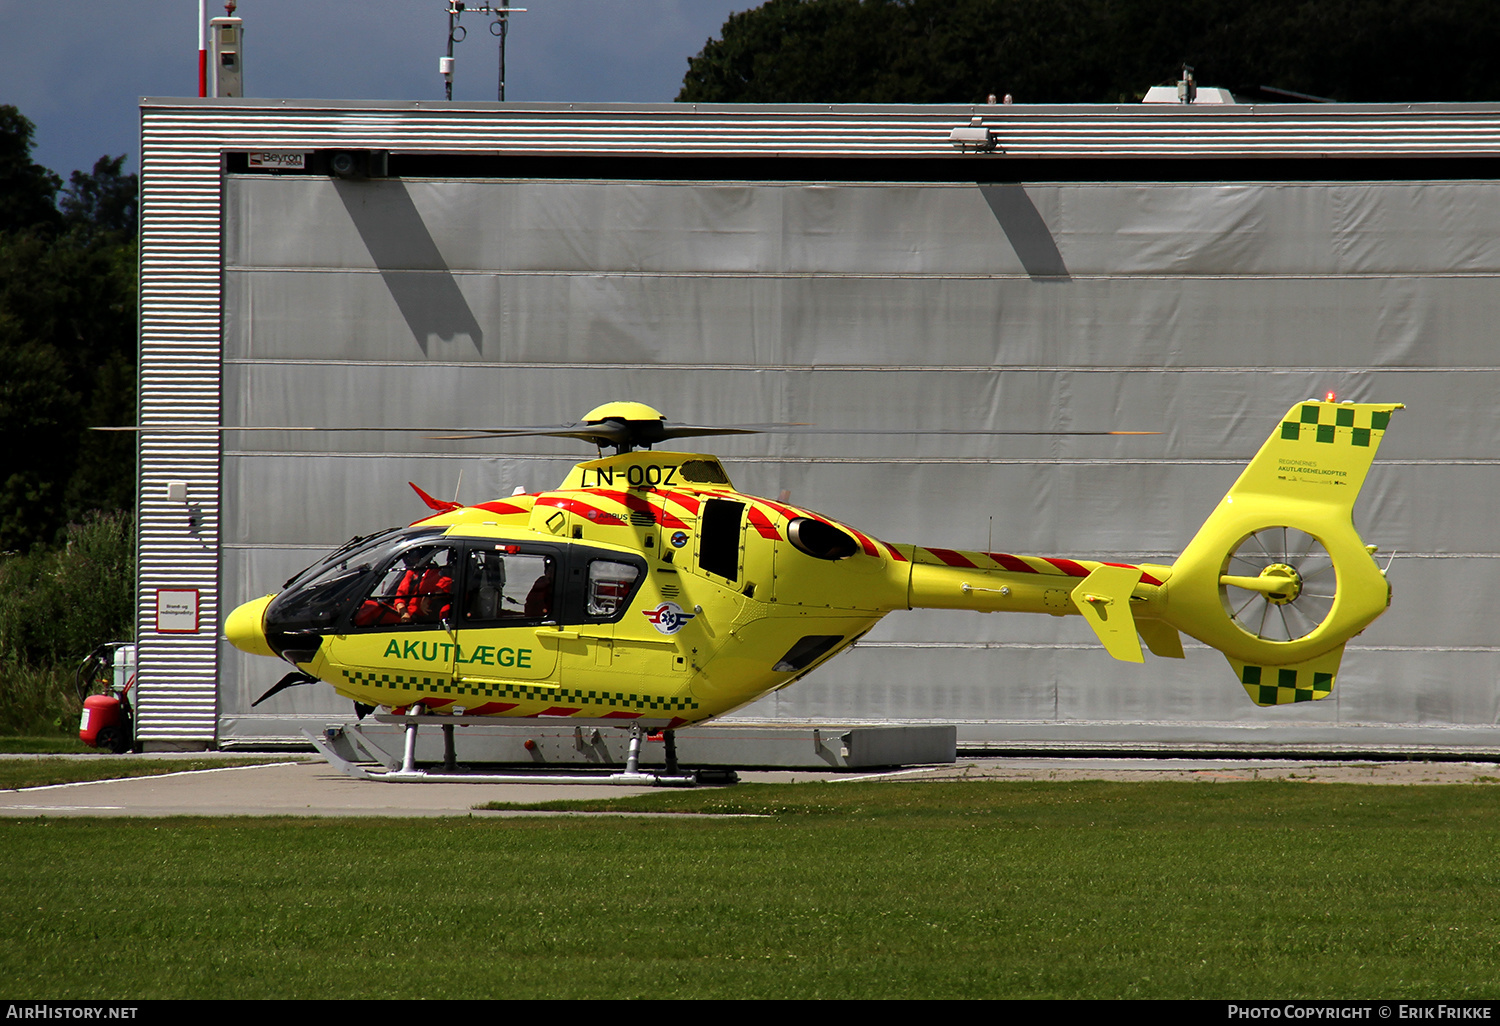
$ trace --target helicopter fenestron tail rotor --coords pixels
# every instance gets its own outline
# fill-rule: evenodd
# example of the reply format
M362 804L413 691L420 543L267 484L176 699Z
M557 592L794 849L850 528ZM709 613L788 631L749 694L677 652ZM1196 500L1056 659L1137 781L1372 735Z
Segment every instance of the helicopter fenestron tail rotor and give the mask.
M1254 701L1267 706L1322 698L1331 693L1346 642L1383 612L1390 602L1390 585L1352 523L1353 506L1397 404L1361 404L1311 400L1293 407L1170 570L1159 620L1222 651Z
M1332 557L1315 536L1291 527L1266 527L1247 537L1229 557L1219 583L1226 611L1242 629L1265 641L1288 642L1308 636L1329 617L1337 593L1337 573Z

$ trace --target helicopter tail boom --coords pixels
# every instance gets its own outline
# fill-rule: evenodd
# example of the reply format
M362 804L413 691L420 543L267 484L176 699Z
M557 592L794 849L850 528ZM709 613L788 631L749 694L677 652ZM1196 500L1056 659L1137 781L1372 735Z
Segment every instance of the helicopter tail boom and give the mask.
M909 608L938 608L1082 615L1112 657L1143 663L1142 641L1158 657L1184 658L1179 631L1222 651L1254 702L1269 705L1323 698L1331 693L1345 643L1386 610L1390 600L1389 583L1353 526L1352 509L1396 405L1309 401L1293 407L1172 566L1138 565L897 545Z
M909 566L907 605L911 608L948 608L992 612L998 611L1044 613L1059 616L1082 614L1108 652L1118 660L1143 662L1139 635L1144 635L1151 650L1159 655L1181 655L1180 642L1173 643L1154 623L1136 619L1136 614L1157 608L1168 568L1153 566L906 546L901 548Z

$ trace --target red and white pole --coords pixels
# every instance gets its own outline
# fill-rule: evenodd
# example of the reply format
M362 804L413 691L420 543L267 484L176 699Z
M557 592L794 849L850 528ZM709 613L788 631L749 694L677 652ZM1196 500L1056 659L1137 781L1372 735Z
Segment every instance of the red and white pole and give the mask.
M199 88L198 94L200 98L206 97L208 81L207 72L206 4L206 0L199 0L198 7L198 66Z

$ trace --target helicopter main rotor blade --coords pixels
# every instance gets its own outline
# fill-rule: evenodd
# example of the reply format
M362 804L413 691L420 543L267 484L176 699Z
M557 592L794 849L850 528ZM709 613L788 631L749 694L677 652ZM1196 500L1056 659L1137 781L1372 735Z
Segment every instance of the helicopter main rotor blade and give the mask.
M364 426L246 425L242 426L192 425L172 425L168 426L93 426L88 429L95 431L166 435L241 432L279 432L283 431L308 432L420 432L457 431L468 430L463 428L395 426L374 427Z
M940 435L1003 436L1041 436L1045 437L1066 436L1142 436L1163 434L1159 431L1117 430L1064 430L1030 429L997 430L979 429L905 429L883 428L848 429L811 427L804 431L786 432L837 435Z
M470 439L516 437L563 437L614 445L624 442L647 445L674 438L721 435L758 433L768 429L764 427L732 426L664 425L607 421L601 423L558 428L496 429L480 429L460 434L432 435L436 439Z
M610 421L597 424L544 427L476 429L470 428L401 426L215 425L121 426L92 426L91 431L168 435L241 432L420 433L436 440L464 440L513 437L560 437L613 445L629 440L648 445L675 438L764 433L774 434L972 436L1139 436L1160 435L1160 431L1126 430L974 429L831 428L810 424L755 424L720 426L692 425L642 425Z

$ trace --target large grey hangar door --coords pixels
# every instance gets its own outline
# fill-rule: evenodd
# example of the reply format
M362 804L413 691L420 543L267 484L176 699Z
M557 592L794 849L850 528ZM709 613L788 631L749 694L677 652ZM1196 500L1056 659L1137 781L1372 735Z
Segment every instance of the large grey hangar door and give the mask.
M933 612L893 614L852 652L737 716L752 719L958 722L962 742L980 744L1201 744L1219 741L1364 744L1495 744L1497 661L1491 626L1500 566L1489 510L1495 484L1500 185L1486 181L932 183L911 181L436 178L345 181L310 175L233 174L224 181L224 424L358 428L352 432L230 432L225 441L222 588L225 607L266 592L345 538L424 515L407 482L470 502L554 485L586 448L559 441L456 441L367 429L568 423L603 400L635 398L683 421L808 423L828 432L729 438L716 445L740 489L815 507L884 539L947 547L1120 560L1170 560L1292 402L1332 390L1345 399L1404 402L1355 514L1365 538L1393 553L1394 608L1351 645L1333 699L1274 710L1253 707L1219 655L1190 645L1185 661L1112 662L1079 620ZM327 689L297 688L251 714L249 704L282 670L221 648L220 737L285 736L348 711ZM957 434L935 432L1109 430L1159 431L1135 436Z

